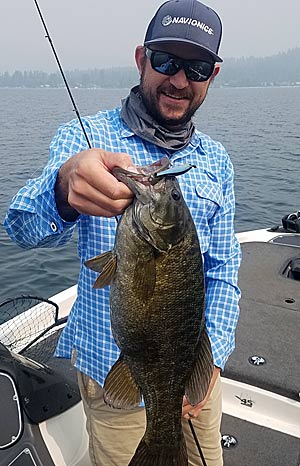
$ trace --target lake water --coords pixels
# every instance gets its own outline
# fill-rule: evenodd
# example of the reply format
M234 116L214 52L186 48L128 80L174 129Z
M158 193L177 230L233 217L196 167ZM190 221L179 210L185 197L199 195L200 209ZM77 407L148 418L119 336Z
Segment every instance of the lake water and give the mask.
M225 145L235 166L236 180L236 231L268 227L280 223L283 215L300 209L299 198L300 126L299 110L300 106L300 87L286 88L212 88L206 100L195 119L197 127ZM23 294L32 294L43 297L48 297L76 283L78 272L76 237L66 246L58 250L42 250L24 251L11 242L2 226L5 212L11 198L29 177L38 176L47 160L49 143L59 125L75 116L65 89L0 89L1 108L0 119L0 153L1 161L0 182L0 265L1 275L0 302L7 298ZM94 113L100 109L113 108L127 95L128 90L74 89L74 96L81 115Z

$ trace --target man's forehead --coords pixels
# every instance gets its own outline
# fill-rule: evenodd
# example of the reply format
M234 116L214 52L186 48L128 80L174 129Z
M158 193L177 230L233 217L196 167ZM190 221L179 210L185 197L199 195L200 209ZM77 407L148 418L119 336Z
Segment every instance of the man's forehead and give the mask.
M181 42L171 41L173 42L161 42L151 46L151 50L166 52L174 55L180 58L185 59L190 59L190 60L194 59L201 60L201 59L209 61L214 61L211 55L207 52L194 45Z

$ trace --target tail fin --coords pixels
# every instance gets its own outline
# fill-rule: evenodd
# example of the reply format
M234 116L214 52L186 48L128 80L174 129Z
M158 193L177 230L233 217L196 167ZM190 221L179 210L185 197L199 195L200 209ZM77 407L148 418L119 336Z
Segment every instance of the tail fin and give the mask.
M167 448L153 448L150 450L146 442L142 439L136 450L136 451L128 466L188 466L188 459L186 445L184 438L182 436L182 440L178 448L174 449Z

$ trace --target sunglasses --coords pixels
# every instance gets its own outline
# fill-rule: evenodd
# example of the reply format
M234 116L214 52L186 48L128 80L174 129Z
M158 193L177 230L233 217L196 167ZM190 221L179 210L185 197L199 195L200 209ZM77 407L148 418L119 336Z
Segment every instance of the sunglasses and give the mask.
M157 71L157 72L168 76L172 76L176 74L179 70L183 69L188 80L196 82L203 82L208 80L211 76L214 70L215 64L214 62L210 62L203 60L184 60L166 52L154 51L146 48L146 55L150 60L151 65L153 70Z

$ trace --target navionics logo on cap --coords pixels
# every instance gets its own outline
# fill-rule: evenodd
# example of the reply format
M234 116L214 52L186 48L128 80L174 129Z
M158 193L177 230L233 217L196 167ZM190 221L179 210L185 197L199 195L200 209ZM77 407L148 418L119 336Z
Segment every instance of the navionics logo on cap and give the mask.
M168 26L172 24L185 24L190 25L194 27L196 27L202 30L210 35L214 35L214 33L213 29L204 23L198 20L192 18L182 17L173 17L169 15L166 15L162 20L162 25L164 26Z
M167 16L165 16L162 20L162 25L165 26L170 26L168 25L172 24L172 22L173 18L169 15Z

